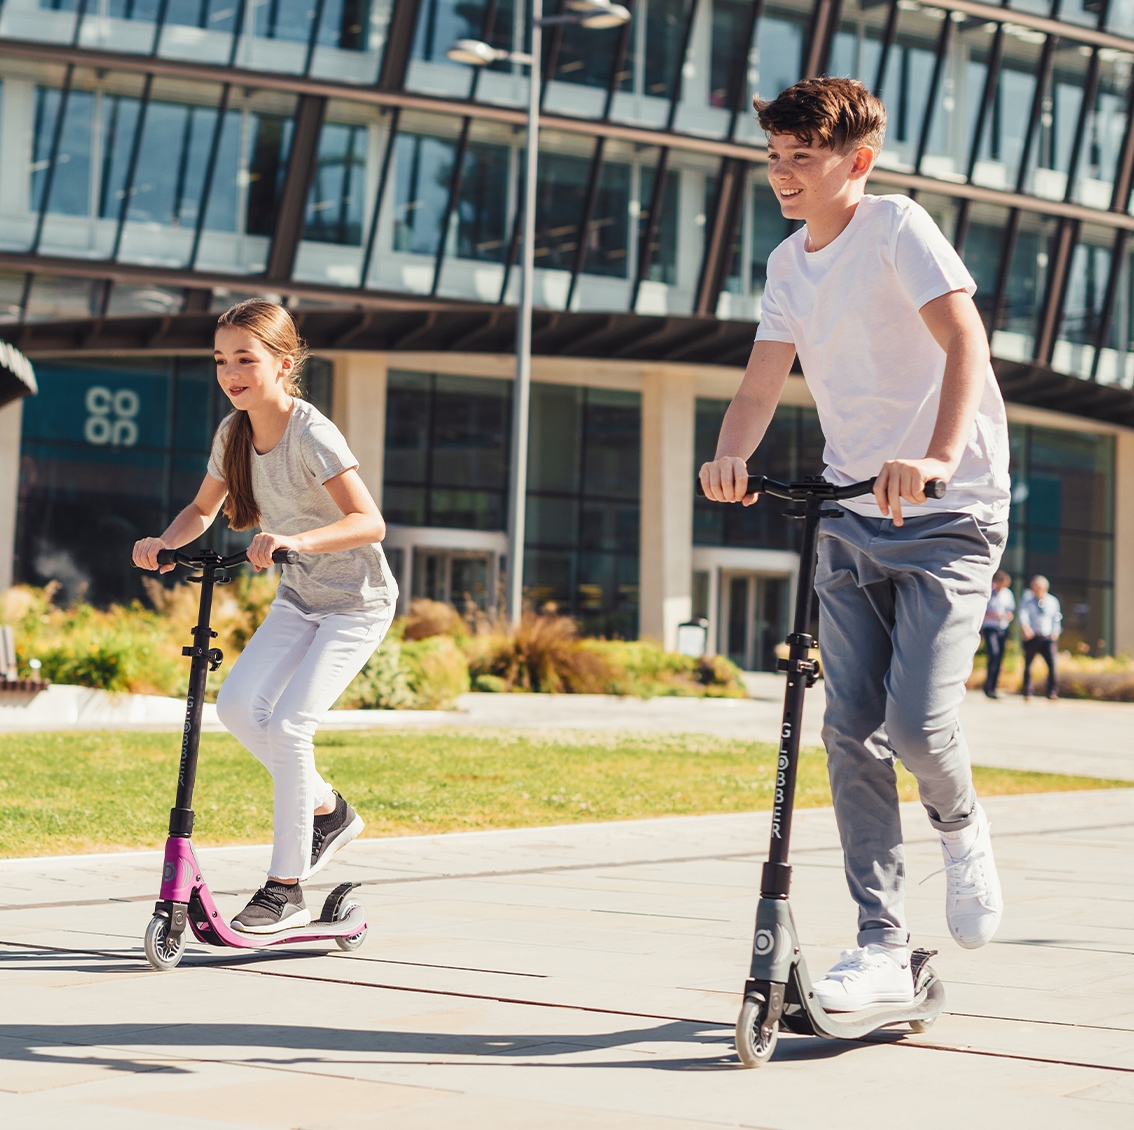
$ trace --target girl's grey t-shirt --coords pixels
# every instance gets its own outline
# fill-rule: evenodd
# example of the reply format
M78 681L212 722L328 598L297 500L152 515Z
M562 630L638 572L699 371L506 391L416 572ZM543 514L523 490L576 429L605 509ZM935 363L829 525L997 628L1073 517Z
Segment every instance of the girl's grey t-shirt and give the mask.
M336 522L344 516L323 484L345 471L359 466L338 428L309 403L296 399L281 442L263 456L252 449L252 490L261 514L260 530L279 535L295 535ZM396 603L398 589L379 542L344 551L324 554L301 554L299 564L283 567L278 597L307 613L318 613L384 609ZM215 479L224 483L223 456L227 433L237 415L235 410L222 421L215 434L207 472Z

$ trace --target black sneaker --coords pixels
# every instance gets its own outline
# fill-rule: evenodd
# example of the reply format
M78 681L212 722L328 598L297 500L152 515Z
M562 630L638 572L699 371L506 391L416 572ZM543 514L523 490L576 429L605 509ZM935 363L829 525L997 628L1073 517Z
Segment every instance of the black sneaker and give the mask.
M305 904L300 884L286 885L270 879L252 897L246 908L232 919L231 928L245 933L260 934L271 934L307 925L311 922L310 912Z
M335 790L336 806L332 813L314 816L311 861L310 866L304 878L309 878L322 869L338 851L358 836L364 828L364 823L352 807Z

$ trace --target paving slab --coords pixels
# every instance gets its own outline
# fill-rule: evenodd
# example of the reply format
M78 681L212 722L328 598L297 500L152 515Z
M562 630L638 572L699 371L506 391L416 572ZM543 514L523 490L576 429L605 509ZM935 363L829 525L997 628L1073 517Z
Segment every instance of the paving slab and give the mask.
M942 878L938 845L918 805L903 805L911 883L909 910L916 942L941 951L934 963L946 983L947 1011L927 1034L894 1031L847 1043L784 1035L772 1063L757 1072L739 1067L731 1034L747 969L756 887L768 830L767 814L746 814L358 841L307 889L312 903L339 880L356 880L372 921L365 943L352 955L312 947L250 957L192 944L178 970L149 971L140 946L161 868L159 852L0 862L0 1123L7 1127L235 1127L624 1128L675 1130L715 1127L876 1129L880 1117L919 1128L1130 1127L1134 1114L1134 789L988 799L1008 908L997 939L978 952L954 946L944 923ZM793 835L793 903L810 968L823 970L852 939L854 914L844 882L833 814L820 808L799 813ZM249 846L202 850L200 859L223 911L234 913L259 881L270 849Z

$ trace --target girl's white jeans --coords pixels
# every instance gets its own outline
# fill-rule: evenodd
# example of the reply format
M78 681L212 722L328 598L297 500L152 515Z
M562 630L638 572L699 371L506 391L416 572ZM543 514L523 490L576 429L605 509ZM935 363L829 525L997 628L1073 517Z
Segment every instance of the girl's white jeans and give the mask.
M218 695L217 712L222 723L272 774L274 785L274 848L268 876L281 879L303 878L310 864L314 810L331 798L332 786L322 779L315 766L313 736L322 717L360 671L381 642L392 621L395 609L326 614L306 613L278 598L229 674Z

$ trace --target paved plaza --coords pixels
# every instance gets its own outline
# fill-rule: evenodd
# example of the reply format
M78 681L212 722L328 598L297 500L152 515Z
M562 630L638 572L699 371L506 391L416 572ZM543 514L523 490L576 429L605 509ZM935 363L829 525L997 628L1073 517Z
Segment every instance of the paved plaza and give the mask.
M254 957L192 945L178 970L151 972L140 947L159 881L159 852L0 862L0 1124L7 1128L270 1128L308 1130L337 1127L687 1130L694 1127L867 1130L893 1124L928 1130L1134 1126L1134 788L988 799L1007 902L1004 924L994 942L976 953L959 949L947 936L938 844L917 804L903 807L911 874L909 909L917 943L941 951L934 964L946 985L946 1012L926 1034L898 1030L843 1044L784 1034L771 1064L755 1072L738 1066L732 1032L747 968L758 876L768 833L767 814L743 814L357 842L306 890L313 909L335 882L357 880L371 920L367 940L355 954L309 947ZM977 762L1134 779L1134 705L989 701L969 695L964 719ZM468 695L456 715L416 717L417 724L669 730L774 738L780 684L768 676L747 703ZM846 891L832 812L800 812L793 837L793 904L810 968L822 971L852 942L854 913ZM269 848L205 849L200 858L223 913L239 910L262 876ZM816 741L822 693L808 700L808 741Z
M358 842L310 889L311 901L339 879L358 880L373 924L356 954L293 951L254 959L193 947L173 973L149 972L140 947L161 867L158 852L0 864L0 1123L9 1128L264 1127L530 1128L855 1127L1130 1127L1134 1114L1134 790L990 799L1009 912L994 943L969 953L950 942L943 917L943 876L916 884L941 864L935 840L916 805L904 809L910 853L910 911L917 942L942 951L935 964L947 984L947 1012L927 1034L884 1034L849 1044L783 1035L773 1063L755 1072L738 1066L731 1036L746 970L759 865L769 821L765 815L720 816ZM809 809L796 824L794 905L811 968L822 969L850 942L852 918L831 811ZM240 907L268 861L267 848L206 849L201 860L223 911Z

